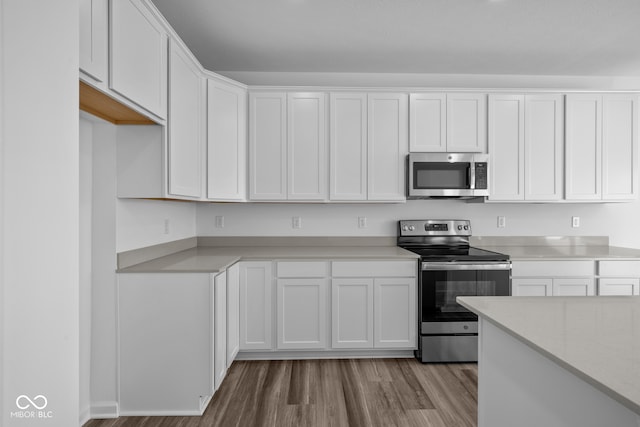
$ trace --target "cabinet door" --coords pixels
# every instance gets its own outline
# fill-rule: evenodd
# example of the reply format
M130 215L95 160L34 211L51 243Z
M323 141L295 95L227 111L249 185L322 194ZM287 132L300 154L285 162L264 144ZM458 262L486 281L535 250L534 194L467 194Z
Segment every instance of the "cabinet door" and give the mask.
M222 272L214 277L214 300L215 304L214 314L215 318L214 323L215 328L214 339L215 343L214 350L214 382L216 391L219 388L226 374L227 368L227 362L226 358L227 354L227 279L226 272Z
M207 111L207 198L211 200L228 201L242 201L246 199L246 157L247 95L246 90L214 79L208 79Z
M264 350L273 348L272 333L272 297L273 289L272 266L271 262L241 262L240 267L240 350Z
M416 330L417 320L416 313L417 295L415 278L376 278L374 282L374 347L379 348L416 348L417 341Z
M600 278L598 281L598 295L628 296L633 295L639 295L640 285L640 279L634 278Z
M485 94L466 93L452 93L447 95L447 151L452 152L486 152L487 146L487 130L486 126L487 120L487 99Z
M602 96L589 94L568 94L566 98L566 156L565 165L566 193L565 197L569 200L601 200L601 164L602 142Z
M547 278L512 278L512 296L552 296L553 287L552 284L554 280Z
M168 140L169 193L174 196L197 198L202 196L202 177L201 173L202 159L204 111L204 81L196 67L185 51L172 41L170 52L170 70Z
M287 176L286 101L286 93L251 93L249 98L250 106L249 118L250 122L249 148L250 152L250 200L287 200Z
M235 264L227 269L227 329L226 333L227 341L227 369L231 366L239 350L240 340L240 279L239 264Z
M332 319L332 348L374 348L373 340L374 282L373 278L355 279L333 278L332 283L332 303L331 307Z
M111 89L134 102L162 119L166 118L167 100L167 35L151 13L140 0L111 0L111 5L110 84Z
M98 82L106 82L108 74L108 0L80 0L80 47L79 52L80 70Z
M553 296L591 296L595 294L594 284L594 280L589 278L579 279L568 278L564 279L553 279Z
M288 157L287 165L288 199L293 200L327 200L327 157L325 93L289 93L287 104L288 141L287 145Z
M323 349L327 347L327 289L329 284L327 279L315 278L303 278L299 279L277 279L277 301L276 305L277 315L277 349Z
M447 151L446 117L446 94L440 93L415 93L410 95L410 123L409 152L443 152Z
M406 94L369 94L368 99L368 200L375 201L402 201L406 200L405 179L405 165L408 152L408 100Z
M330 98L330 199L343 201L352 200L367 200L367 94L359 94L331 93Z
M637 132L638 120L638 94L627 94L621 95L611 94L603 96L603 138L602 145L603 149L602 158L602 196L604 200L627 200L637 198L638 174L638 136Z
M489 95L489 152L491 156L490 191L490 200L524 200L524 118L524 95Z
M525 200L540 201L560 200L563 196L563 180L564 162L563 158L564 146L564 112L563 95L526 95L525 100L525 131L524 140Z

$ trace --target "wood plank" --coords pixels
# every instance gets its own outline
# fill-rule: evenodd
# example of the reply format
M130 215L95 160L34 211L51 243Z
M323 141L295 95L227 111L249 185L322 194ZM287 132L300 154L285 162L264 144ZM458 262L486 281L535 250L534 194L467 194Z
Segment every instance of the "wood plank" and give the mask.
M123 417L113 420L90 420L84 427L255 427L342 426L463 427L477 427L477 364L422 364L414 359L344 359L337 360L236 361L229 370L226 378L201 417Z
M154 121L112 98L106 94L79 80L79 109L117 125L141 125L156 124Z

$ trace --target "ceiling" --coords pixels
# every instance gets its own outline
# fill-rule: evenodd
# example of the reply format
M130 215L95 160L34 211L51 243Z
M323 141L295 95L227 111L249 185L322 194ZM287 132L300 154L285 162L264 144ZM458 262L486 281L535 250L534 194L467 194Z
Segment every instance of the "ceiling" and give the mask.
M213 71L284 72L487 74L582 76L640 76L640 0L181 0L152 0L206 69Z

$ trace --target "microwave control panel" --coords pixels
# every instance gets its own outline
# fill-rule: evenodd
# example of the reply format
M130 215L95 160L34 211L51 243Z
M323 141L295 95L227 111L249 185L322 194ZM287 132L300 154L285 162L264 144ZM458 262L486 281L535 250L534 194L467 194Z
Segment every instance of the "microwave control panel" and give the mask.
M475 162L475 189L488 189L488 184L487 163L485 162Z

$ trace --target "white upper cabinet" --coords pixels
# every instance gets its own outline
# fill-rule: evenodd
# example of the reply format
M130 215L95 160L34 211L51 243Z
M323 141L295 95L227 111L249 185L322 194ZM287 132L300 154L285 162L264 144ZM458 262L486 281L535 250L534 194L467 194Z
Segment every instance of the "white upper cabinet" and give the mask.
M250 200L275 200L323 201L327 199L327 149L326 126L326 95L322 93L295 93L268 92L264 93L251 93L249 98L250 106Z
M533 201L551 201L563 199L564 169L564 96L557 94L525 95L525 154L525 199Z
M79 50L80 70L99 83L106 82L108 75L108 0L80 0L80 45Z
M208 200L231 201L244 201L246 197L246 156L247 94L245 89L216 79L208 79L207 148L207 196Z
M447 152L446 126L446 94L440 93L415 93L410 95L410 152Z
M570 200L601 200L601 163L602 141L602 96L597 94L569 94L566 98L566 198Z
M250 151L250 200L287 200L287 171L286 108L287 97L285 93L277 92L267 93L249 93L249 107L250 133L249 137Z
M410 95L410 152L486 152L486 122L487 118L486 107L486 95L475 93L415 93Z
M491 156L491 166L490 200L511 201L525 200L530 201L554 201L562 199L563 167L563 96L558 94L528 95L495 94L489 96L489 152Z
M368 200L375 201L402 201L406 200L405 179L405 159L408 152L408 98L406 94L396 93L381 93L379 94L369 94L368 99Z
M287 164L288 180L288 200L327 200L327 151L326 128L326 95L322 93L289 93L287 103L287 122L288 126L287 141L288 160Z
M490 169L490 200L524 200L524 95L489 95L489 152L491 156Z
M179 197L200 198L202 194L202 158L204 126L204 81L196 65L185 51L180 48L176 43L172 42L170 46L170 68L168 138L168 172L169 180L168 187L170 195Z
M602 197L606 200L624 200L635 199L638 193L637 189L638 183L638 94L610 94L603 96L603 117L602 124L603 128L602 161Z
M607 201L628 200L637 198L638 172L638 140L637 129L638 113L637 108L638 96L634 94L567 94L566 115L566 198L572 200L603 200Z
M367 94L361 93L330 93L330 102L330 199L338 201L361 200L367 200Z
M110 88L119 94L134 102L162 119L166 118L167 102L167 35L154 16L140 0L117 0L111 2Z
M447 151L452 152L486 152L486 107L487 99L485 94L469 93L454 93L452 94L447 94Z

